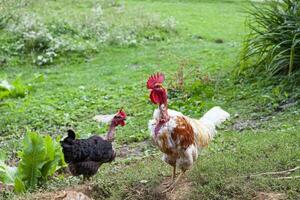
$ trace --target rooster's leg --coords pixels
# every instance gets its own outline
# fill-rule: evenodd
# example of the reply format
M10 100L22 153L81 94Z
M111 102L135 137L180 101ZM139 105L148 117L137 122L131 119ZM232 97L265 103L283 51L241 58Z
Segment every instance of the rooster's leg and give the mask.
M173 191L176 185L181 178L183 174L184 176L185 172L186 171L182 171L176 179L168 188L161 192L163 193L170 192L168 191Z
M165 183L162 184L167 187L168 187L173 184L174 181L176 176L176 165L173 166L173 171L172 175L171 180Z
M174 182L176 174L176 164L173 168L172 181L173 182Z

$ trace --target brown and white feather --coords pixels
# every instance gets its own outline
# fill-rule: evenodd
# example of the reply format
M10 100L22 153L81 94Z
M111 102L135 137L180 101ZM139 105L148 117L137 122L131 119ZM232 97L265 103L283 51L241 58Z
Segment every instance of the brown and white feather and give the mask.
M173 166L177 165L176 166L183 170L190 169L193 164L197 159L199 153L198 152L202 149L208 146L210 140L212 140L216 133L216 126L224 121L229 118L229 114L220 108L219 107L215 107L210 110L200 119L195 119L185 116L181 113L173 110L168 109L169 121L162 125L159 130L157 134L155 134L155 126L159 123L160 115L160 110L158 109L154 110L153 119L149 121L149 127L153 141L164 154L162 158L165 162Z

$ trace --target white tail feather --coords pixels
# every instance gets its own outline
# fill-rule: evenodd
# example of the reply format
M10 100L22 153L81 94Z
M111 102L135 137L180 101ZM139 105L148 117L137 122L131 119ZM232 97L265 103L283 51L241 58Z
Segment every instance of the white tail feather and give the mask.
M93 121L94 120L98 122L107 123L107 124L111 122L115 115L97 115L93 117Z
M221 107L216 106L211 109L206 113L205 112L204 116L199 120L204 123L208 123L214 125L214 126L218 126L223 122L228 119L229 119L230 115L229 113L220 108Z
M201 137L206 138L206 142L207 142L213 138L216 134L217 133L216 128L216 126L220 126L219 125L230 117L230 114L219 107L217 106L211 109L206 113L204 115L199 121L202 127L202 134L205 134Z

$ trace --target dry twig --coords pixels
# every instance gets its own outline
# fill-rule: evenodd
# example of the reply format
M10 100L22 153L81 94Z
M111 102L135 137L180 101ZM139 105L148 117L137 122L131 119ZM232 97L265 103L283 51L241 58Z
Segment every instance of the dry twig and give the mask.
M278 177L274 179L284 180L295 179L299 179L300 177L300 176L292 176L288 177Z
M290 169L282 171L272 172L267 172L256 174L252 174L245 176L240 177L242 178L250 178L263 176L274 175L287 175L299 169L300 169L300 166L297 166L297 167ZM276 179L292 179L293 177L287 178L289 177L279 177ZM297 178L298 178L298 176L294 176Z
M253 174L247 177L265 176L263 175L277 175L286 174L290 174L290 173L295 171L299 169L300 169L300 166L297 166L297 167L290 169L282 171L274 172L266 172L257 174Z

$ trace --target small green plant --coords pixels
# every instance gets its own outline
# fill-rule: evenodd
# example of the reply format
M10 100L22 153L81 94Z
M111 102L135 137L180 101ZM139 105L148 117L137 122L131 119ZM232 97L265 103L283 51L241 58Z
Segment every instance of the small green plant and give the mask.
M5 161L6 159L7 161L7 157L5 153L6 152L0 151L0 182L5 184L8 185L12 185L14 184L15 176L16 178L17 167L12 167L6 164Z
M24 97L28 94L31 89L31 86L29 85L24 84L19 75L11 84L6 80L0 80L0 100L11 97L14 98L20 97Z
M4 78L0 78L0 100L2 100L8 98L22 98L29 94L29 93L33 88L33 84L40 82L44 80L44 76L40 74L37 73L32 76L34 77L29 80L24 81L23 78L22 74L18 75L17 76L13 81L7 81L4 75Z
M300 0L285 0L281 1L275 0L270 0L263 4L251 4L253 5L249 12L250 14L249 26L251 31L245 41L244 50L242 57L243 67L242 65L242 70L248 67L252 68L253 67L260 71L266 71L273 76L276 75L287 75L296 74L300 69L300 4ZM254 61L254 65L250 64Z
M63 158L63 156L59 142L52 139L49 135L43 136L35 132L27 132L24 139L22 143L22 151L20 151L18 155L21 160L18 165L18 172L17 170L19 180L16 180L15 184L17 185L21 183L25 186L19 190L19 188L15 188L17 192L22 192L23 189L32 189L36 187L38 183L41 183L46 181L48 177L54 175L55 171L65 165Z
M14 185L15 192L20 193L25 191L29 189L34 189L38 184L42 184L47 180L49 176L53 176L56 171L62 167L66 165L63 156L59 142L60 137L56 139L58 140L53 140L49 135L43 136L35 132L27 132L23 140L22 144L22 148L18 155L20 159L17 167L11 167L5 164L6 157L4 153L0 151L0 182L1 182L7 185Z

